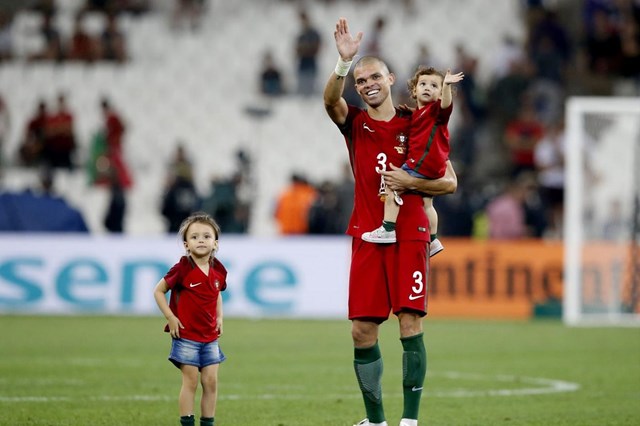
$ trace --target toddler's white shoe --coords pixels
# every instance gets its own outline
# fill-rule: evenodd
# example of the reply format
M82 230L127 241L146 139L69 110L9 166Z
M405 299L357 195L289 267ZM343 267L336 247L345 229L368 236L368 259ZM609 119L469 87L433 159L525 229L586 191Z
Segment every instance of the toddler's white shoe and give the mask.
M414 419L403 419L405 418L401 419L399 426L418 426L418 421Z
M368 419L364 419L354 426L388 426L386 421L385 421L381 423L370 423Z
M362 234L362 240L373 243L396 243L396 234L395 230L393 231L386 231L382 225L380 227L370 232L366 232Z
M431 240L430 249L430 257L434 256L443 250L444 250L444 247L440 240L436 238L432 242Z

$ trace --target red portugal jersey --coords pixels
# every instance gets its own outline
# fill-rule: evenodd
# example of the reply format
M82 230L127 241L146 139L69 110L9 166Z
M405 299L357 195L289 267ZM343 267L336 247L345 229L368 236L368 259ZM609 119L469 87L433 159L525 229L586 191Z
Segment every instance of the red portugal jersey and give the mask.
M381 176L377 171L390 169L389 164L399 167L405 162L409 139L410 115L398 111L389 122L373 120L365 110L349 105L349 111L345 124L339 127L345 139L355 180L354 208L347 233L354 237L361 238L362 233L376 229L383 222L384 204L379 198ZM429 241L428 220L425 213L421 196L414 194L405 194L402 196L404 203L397 218L396 232L398 240L412 240Z
M173 266L164 278L171 292L169 305L173 313L178 317L184 328L180 330L180 336L186 339L206 343L214 341L219 337L216 330L217 308L218 297L221 297L220 292L226 289L226 280L227 272L222 263L215 259L210 267L208 276L187 256L183 256L178 263ZM169 331L167 324L165 331Z
M449 119L452 112L453 103L447 109L442 109L438 100L416 110L412 115L410 137L409 152L406 165L413 170L428 178L435 179L442 177L445 173L450 150L448 124Z

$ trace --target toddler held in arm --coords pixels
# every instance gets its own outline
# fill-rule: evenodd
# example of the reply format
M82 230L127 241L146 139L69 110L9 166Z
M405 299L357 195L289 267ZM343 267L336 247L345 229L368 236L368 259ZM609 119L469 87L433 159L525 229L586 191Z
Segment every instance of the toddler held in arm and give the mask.
M463 73L451 74L449 69L445 74L430 67L420 67L408 82L408 87L417 104L417 109L412 113L408 157L401 168L414 177L425 179L436 179L444 176L450 149L448 123L453 108L451 84L461 81L464 77ZM361 239L374 243L396 243L396 222L400 210L401 200L397 200L398 196L385 187L384 219L381 226L373 231L364 233ZM424 206L429 222L431 238L430 257L445 249L437 236L438 216L433 204L433 197L424 195Z

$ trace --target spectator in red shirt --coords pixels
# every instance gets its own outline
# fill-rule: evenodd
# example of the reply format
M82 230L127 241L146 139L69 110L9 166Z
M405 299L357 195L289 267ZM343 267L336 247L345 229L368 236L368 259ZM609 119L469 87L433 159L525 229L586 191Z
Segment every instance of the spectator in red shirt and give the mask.
M68 59L71 60L86 62L91 63L98 59L99 52L98 41L85 31L83 24L83 19L84 15L81 11L75 18L74 27L68 51Z
M39 100L35 114L29 120L26 127L24 139L19 149L19 156L21 164L25 166L35 166L39 164L41 160L42 150L44 145L45 129L46 119L48 115L46 102L43 99Z
M73 158L76 148L76 142L74 130L74 117L68 107L65 94L60 93L57 98L58 108L55 113L46 117L45 122L45 135L42 156L44 163L51 168L65 168L70 170L74 169Z
M535 147L544 135L544 126L537 118L534 107L529 100L525 100L516 118L507 123L504 133L504 140L510 155L511 163L511 175L516 176L525 171L535 171L534 155Z
M128 189L132 184L132 180L131 175L125 162L122 148L124 135L126 128L124 122L118 113L111 105L110 101L106 98L102 98L101 104L104 120L104 126L103 130L106 143L107 158L109 163L108 168L114 170L123 188Z

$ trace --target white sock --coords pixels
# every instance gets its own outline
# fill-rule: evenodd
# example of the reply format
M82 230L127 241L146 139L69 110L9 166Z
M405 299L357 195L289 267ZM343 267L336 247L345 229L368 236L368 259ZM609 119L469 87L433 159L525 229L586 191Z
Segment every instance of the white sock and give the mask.
M408 419L403 418L401 421L400 426L418 426L418 420L414 419Z

